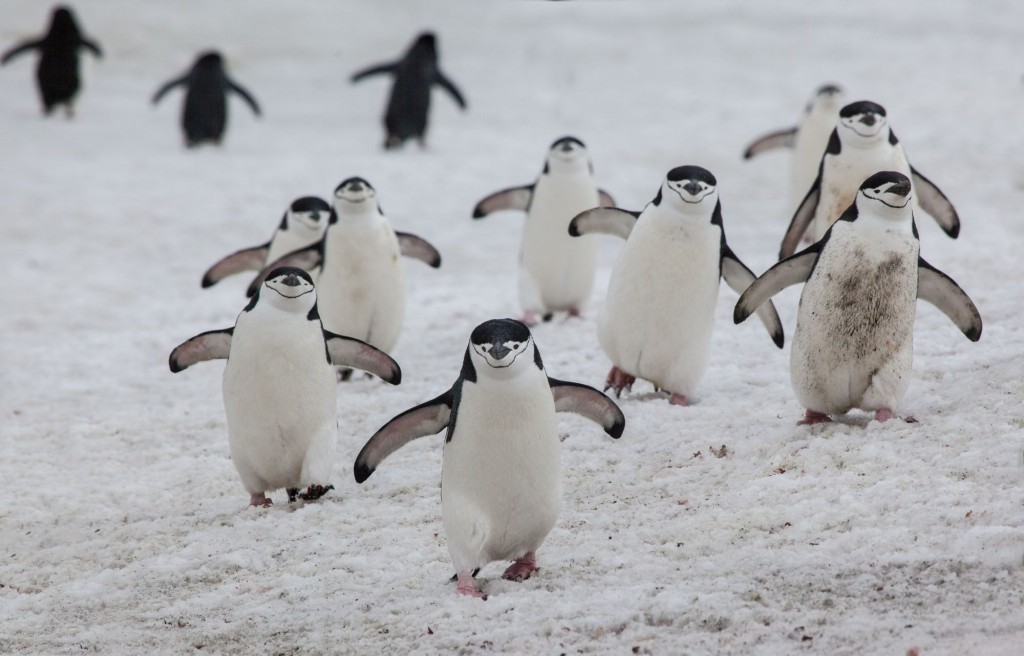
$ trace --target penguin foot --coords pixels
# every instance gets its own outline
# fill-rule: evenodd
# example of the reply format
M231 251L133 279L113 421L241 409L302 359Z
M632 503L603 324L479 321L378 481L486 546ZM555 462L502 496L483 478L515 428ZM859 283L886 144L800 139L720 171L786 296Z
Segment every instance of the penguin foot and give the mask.
M305 501L309 501L316 500L324 496L329 491L335 489L333 485L325 485L327 486L315 484L308 486L306 492L298 495L299 498Z
M686 396L678 393L673 393L669 399L669 403L672 405L685 406L689 405L689 401Z
M472 574L469 572L459 572L457 576L457 594L486 600L487 596L477 587Z
M520 582L530 578L531 574L539 569L536 564L535 552L529 552L521 558L515 561L506 569L502 575L502 579L518 582Z
M273 501L262 492L250 495L250 506L267 508L273 505Z
M831 423L832 421L828 414L807 409L805 412L804 418L797 422L797 425L811 425L821 423Z
M623 390L631 391L632 386L636 379L635 377L626 373L615 366L613 366L606 378L604 390L613 389L617 398L619 398Z
M875 420L881 423L887 421L891 419L895 416L891 409L884 408L876 410L875 415Z
M530 311L525 311L521 317L520 321L530 327L536 326L539 322L537 316L534 312Z

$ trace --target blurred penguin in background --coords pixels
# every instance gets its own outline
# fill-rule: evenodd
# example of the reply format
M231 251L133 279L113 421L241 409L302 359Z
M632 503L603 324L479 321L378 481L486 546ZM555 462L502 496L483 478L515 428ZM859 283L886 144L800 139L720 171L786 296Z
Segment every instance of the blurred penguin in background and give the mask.
M250 107L257 116L261 115L259 105L249 92L230 78L225 70L222 55L216 51L207 51L199 55L189 72L164 84L153 96L152 103L156 104L169 91L179 86L186 87L186 92L182 115L182 125L186 146L191 148L207 142L219 145L225 130L227 119L227 97L229 92L237 93Z
M432 32L424 32L418 36L413 45L400 60L371 66L354 74L350 80L354 83L375 75L386 74L393 75L394 80L384 120L386 130L385 149L399 148L407 139L416 138L422 148L425 144L432 86L437 85L448 92L461 109L466 109L466 103L460 90L439 70L436 39Z
M36 72L39 91L45 115L49 116L58 105L63 105L67 118L73 117L73 104L81 85L79 69L79 50L84 48L90 51L97 57L102 57L102 51L97 43L85 37L79 29L71 9L65 6L58 6L53 11L50 26L45 36L23 42L6 51L0 59L0 64L4 65L13 58L33 50L40 50L40 56Z

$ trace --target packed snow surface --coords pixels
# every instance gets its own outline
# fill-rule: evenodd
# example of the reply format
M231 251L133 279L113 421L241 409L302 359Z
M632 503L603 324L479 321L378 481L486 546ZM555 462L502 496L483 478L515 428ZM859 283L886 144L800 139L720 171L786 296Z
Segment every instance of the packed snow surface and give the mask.
M233 1L197 3L90 0L77 5L82 30L103 45L103 60L83 53L84 86L73 120L42 117L35 94L33 55L0 68L2 310L0 314L0 481L0 653L255 653L792 654L1024 654L1024 258L1023 5L1018 2L406 2ZM672 166L698 163L717 175L730 246L757 273L771 265L788 221L789 153L780 150L743 162L744 146L763 133L793 124L817 86L841 83L849 98L881 102L912 163L948 194L963 219L961 237L950 241L927 215L918 217L923 257L956 280L975 301L985 321L981 342L971 344L939 310L919 302L912 381L899 413L920 421L878 423L856 410L831 425L802 427L787 364L800 287L775 297L787 334L786 350L777 350L757 320L732 325L736 294L722 284L709 370L689 407L674 407L643 382L621 400L627 430L617 442L580 417L560 414L565 508L537 557L541 570L525 583L503 582L497 562L479 574L488 601L456 596L439 513L442 436L419 439L392 455L364 485L354 484L351 462L367 438L390 417L447 389L456 377L469 333L483 319L517 315L516 270L523 216L508 212L472 222L472 205L491 191L534 181L551 141L568 133L586 141L600 183L624 208L642 209ZM407 324L393 354L404 370L399 388L359 376L338 388L339 441L333 492L318 502L288 505L280 490L271 509L253 509L229 458L219 361L171 375L166 360L172 347L198 332L230 326L243 306L246 275L200 290L202 271L228 252L265 241L294 197L328 194L351 174L370 179L393 226L431 240L445 257L437 271L409 258ZM399 56L425 28L438 32L441 67L467 96L466 113L435 91L427 147L382 151L386 78L348 83L354 70ZM185 150L178 125L180 90L151 107L150 96L209 47L223 51L232 76L261 102L262 119L232 98L224 145ZM602 237L598 281L584 317L542 324L533 331L550 376L601 386L610 363L597 345L594 323L620 242ZM37 0L6 0L0 10L3 49L44 30L50 8Z

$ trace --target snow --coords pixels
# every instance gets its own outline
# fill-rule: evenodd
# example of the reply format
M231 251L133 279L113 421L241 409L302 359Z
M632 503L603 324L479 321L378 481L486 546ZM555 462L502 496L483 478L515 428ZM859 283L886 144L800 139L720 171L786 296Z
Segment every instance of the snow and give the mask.
M0 480L0 653L82 653L826 653L1019 654L1024 648L1024 347L1022 279L1021 4L1014 2L694 3L220 2L197 6L93 0L78 7L81 26L105 48L103 60L84 59L85 87L73 121L39 116L30 56L0 68L3 311L0 315ZM488 601L456 597L440 519L441 438L423 438L397 452L361 487L352 481L351 462L366 439L394 414L443 392L455 380L469 331L483 319L517 314L515 271L522 217L509 213L471 222L473 203L498 188L532 182L551 140L570 132L588 143L600 183L626 208L642 208L673 165L701 164L718 176L730 246L757 273L770 266L787 223L788 153L778 151L744 163L740 155L751 138L794 122L815 88L830 80L883 105L913 164L949 195L963 218L961 238L949 241L928 217L919 218L923 257L958 281L977 303L986 325L980 342L972 345L937 309L919 304L913 379L902 409L920 423L875 423L858 411L829 426L796 427L800 412L788 379L788 350L778 351L758 321L731 324L735 293L722 285L710 369L691 408L673 407L642 384L621 402L628 426L617 443L582 418L562 414L564 511L538 556L540 572L524 584L501 581L499 562L480 573ZM171 375L165 362L172 347L200 331L230 326L243 305L244 275L201 291L201 273L222 255L265 240L292 198L329 192L350 174L370 179L395 227L429 239L445 256L439 271L408 259L408 321L394 355L405 373L399 388L360 378L339 388L339 453L332 494L317 502L253 510L229 459L218 362ZM421 29L438 32L442 66L468 97L467 113L435 93L428 149L380 150L386 81L346 82L353 70L399 55ZM210 46L226 53L232 75L261 101L263 119L233 99L224 147L185 151L177 125L180 91L150 107L151 94ZM551 376L600 385L608 366L592 325L620 242L607 238L593 301L582 319L542 324L534 333ZM3 48L42 31L49 11L35 0L7 0L0 32ZM775 297L791 339L799 287Z

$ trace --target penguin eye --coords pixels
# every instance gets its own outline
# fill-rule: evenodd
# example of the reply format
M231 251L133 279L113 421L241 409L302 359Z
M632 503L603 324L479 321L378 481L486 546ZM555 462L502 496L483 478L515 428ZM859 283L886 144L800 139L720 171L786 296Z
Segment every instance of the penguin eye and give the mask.
M518 349L521 344L520 342L512 342L508 345L513 349Z

